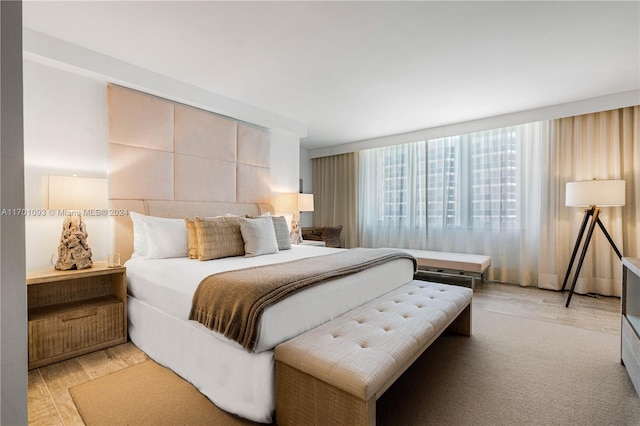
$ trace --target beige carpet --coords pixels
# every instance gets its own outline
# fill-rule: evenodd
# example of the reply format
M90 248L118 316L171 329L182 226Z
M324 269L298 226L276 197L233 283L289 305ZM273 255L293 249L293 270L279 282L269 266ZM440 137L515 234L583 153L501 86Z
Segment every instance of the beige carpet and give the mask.
M474 309L474 335L469 338L458 336L442 336L385 394L378 402L378 425L640 425L640 401L619 359L620 342L617 336ZM72 397L87 425L197 425L202 424L217 425L251 424L218 409L186 382L168 370L150 361L71 388Z
M70 393L82 418L87 425L134 425L138 426L149 425L248 425L253 423L229 414L219 409L189 383L171 371L151 361L147 361L71 388Z
M640 425L640 401L626 372L620 361L620 337L613 335L489 312L475 309L473 313L473 336L469 338L449 335L443 336L377 401L378 425L617 425Z

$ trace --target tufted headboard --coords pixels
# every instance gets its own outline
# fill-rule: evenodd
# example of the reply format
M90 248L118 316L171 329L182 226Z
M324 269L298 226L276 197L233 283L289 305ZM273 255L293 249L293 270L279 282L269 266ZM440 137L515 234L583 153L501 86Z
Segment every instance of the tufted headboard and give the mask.
M123 261L129 259L133 251L132 223L126 212L133 211L149 215L176 218L233 214L259 214L273 211L271 204L271 142L268 130L213 113L119 86L111 84L107 88L109 148L109 196L113 219L112 224L113 250L119 252Z

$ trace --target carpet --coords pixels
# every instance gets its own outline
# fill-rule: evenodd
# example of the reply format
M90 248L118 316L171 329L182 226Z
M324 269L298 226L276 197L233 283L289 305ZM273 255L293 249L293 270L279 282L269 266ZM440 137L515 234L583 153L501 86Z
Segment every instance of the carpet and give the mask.
M70 393L82 418L86 425L134 425L138 426L149 425L221 425L250 425L255 424L225 412L214 405L192 385L178 376L170 370L150 360L70 388Z
M474 309L473 314L473 337L442 335L382 397L377 404L378 425L617 425L640 425L640 401L620 360L620 341L619 336ZM213 405L190 384L152 361L148 361L74 387L69 390L86 425L221 425L254 424L222 411Z
M620 361L620 336L474 309L472 337L444 335L427 350L377 402L378 425L616 425L640 425L640 401L626 372Z

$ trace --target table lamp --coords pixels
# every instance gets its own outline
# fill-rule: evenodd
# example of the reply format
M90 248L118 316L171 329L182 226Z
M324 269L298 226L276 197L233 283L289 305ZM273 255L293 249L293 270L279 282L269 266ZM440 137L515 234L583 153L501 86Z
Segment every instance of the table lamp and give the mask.
M621 259L622 255L599 218L600 208L624 206L625 202L625 180L596 180L588 181L568 182L566 186L566 206L573 207L585 207L585 212L564 280L561 292L564 291L579 248L585 235L585 229L589 226L567 300L565 307L569 306L586 253L596 224L598 225L613 248L617 256Z
M300 212L310 212L314 211L314 201L313 194L293 193L286 193L284 194L279 194L275 201L276 207L278 211L289 211L293 212L293 217L291 223L290 237L293 244L298 244L302 243L302 233L300 225Z
M88 235L82 215L85 210L107 208L107 179L64 176L48 176L48 209L57 211L65 215L61 238L58 248L57 260L54 267L58 270L84 269L92 267L92 253L87 242Z

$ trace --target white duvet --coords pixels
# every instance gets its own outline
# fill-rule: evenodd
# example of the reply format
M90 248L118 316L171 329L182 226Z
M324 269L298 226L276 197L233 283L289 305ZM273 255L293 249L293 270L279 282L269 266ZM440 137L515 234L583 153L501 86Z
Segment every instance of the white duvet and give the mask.
M327 321L347 311L387 292L398 286L398 278L404 284L412 279L412 266L410 260L401 259L360 273L333 280L327 284L319 285L298 293L265 310L261 321L256 352L271 349L278 344ZM285 250L275 254L247 258L241 257L232 257L206 261L202 261L185 258L161 259L133 258L126 263L129 295L181 320L188 320L194 292L202 280L209 275L220 272L267 264L280 263L297 259L333 253L343 250L313 246L295 246L290 250ZM219 334L213 333L216 337L237 345Z

